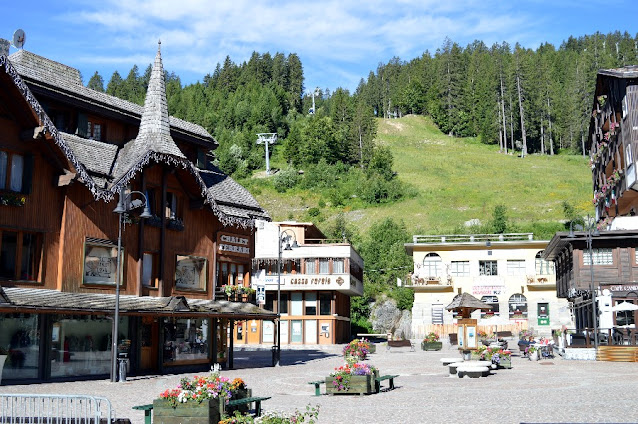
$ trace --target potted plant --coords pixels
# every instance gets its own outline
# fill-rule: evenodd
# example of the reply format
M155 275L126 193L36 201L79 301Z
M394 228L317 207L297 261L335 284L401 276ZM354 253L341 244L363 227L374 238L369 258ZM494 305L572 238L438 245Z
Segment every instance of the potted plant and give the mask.
M347 393L354 394L369 394L375 392L375 379L378 375L378 370L373 366L362 363L348 363L335 369L325 381L327 394L343 394Z
M442 342L439 341L439 335L433 332L428 333L425 337L421 343L421 349L425 351L433 350L437 351L442 349Z
M352 363L360 361L365 359L370 352L370 343L364 339L354 339L344 347L342 352L347 362Z
M177 388L167 390L160 394L160 398L153 401L153 423L158 424L171 424L177 421L189 421L204 422L212 424L217 424L226 410L226 404L232 399L247 398L248 390L242 379L237 378L232 381L215 373L205 377L196 376L191 380L183 378Z
M512 368L511 361L511 351L502 349L498 349L497 351L493 351L491 357L492 364L496 364L500 368L505 368L510 369Z
M529 358L531 361L535 361L539 360L540 355L539 354L539 348L536 346L530 345L527 349L527 353Z

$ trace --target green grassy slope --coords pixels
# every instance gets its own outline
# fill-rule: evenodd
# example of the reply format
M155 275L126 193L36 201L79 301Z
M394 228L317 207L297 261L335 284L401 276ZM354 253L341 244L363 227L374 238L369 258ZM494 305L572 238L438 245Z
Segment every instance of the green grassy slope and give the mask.
M355 210L345 209L347 219L363 231L376 221L389 217L404 221L409 231L433 234L449 232L471 219L477 218L485 223L490 219L495 205L506 204L508 218L514 225L523 227L534 222L549 222L564 219L562 203L567 200L580 213L591 213L591 173L583 156L556 155L552 156L529 155L523 159L515 155L499 154L497 146L487 146L473 139L452 138L441 133L427 118L420 116L408 116L397 120L378 120L377 143L388 146L394 155L394 168L400 179L412 185L418 193L415 197L397 203ZM257 199L275 220L287 219L292 211L296 219L308 219L302 215L305 208L317 206L318 194L300 192L280 194L268 189L257 190ZM321 211L327 222L341 210L328 208Z

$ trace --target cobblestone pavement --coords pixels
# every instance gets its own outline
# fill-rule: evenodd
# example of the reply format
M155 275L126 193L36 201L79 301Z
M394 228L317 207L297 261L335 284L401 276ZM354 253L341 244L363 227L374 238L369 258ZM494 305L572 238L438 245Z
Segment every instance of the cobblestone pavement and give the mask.
M243 378L256 396L272 396L262 404L264 411L285 411L304 410L307 405L320 405L320 423L528 423L596 423L609 422L638 423L638 364L564 360L560 357L533 362L521 357L514 351L512 362L513 368L493 371L490 376L477 379L450 377L447 368L441 365L439 358L460 356L456 349L445 346L441 352L410 351L409 347L387 349L378 344L377 353L371 354L367 362L379 368L381 374L398 374L394 390L366 396L348 395L314 397L314 387L306 382L324 378L337 366L342 365L341 346L312 346L301 349L282 349L281 367L270 367L270 350L235 349L235 369L220 371L223 376ZM135 405L150 403L165 389L176 387L181 377L195 375L191 373L178 375L131 377L125 382L115 383L106 380L10 386L0 386L0 393L28 393L83 394L107 397L112 403L118 417L129 418L132 423L143 423L143 412L130 409Z

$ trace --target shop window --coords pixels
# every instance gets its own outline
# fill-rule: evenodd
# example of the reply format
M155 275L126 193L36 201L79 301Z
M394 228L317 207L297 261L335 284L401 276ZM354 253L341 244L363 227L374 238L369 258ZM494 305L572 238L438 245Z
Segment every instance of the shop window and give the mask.
M510 297L509 302L509 313L510 319L527 319L528 315L528 308L527 301L525 296L521 294L515 294Z
M613 265L613 256L611 248L596 248L591 250L591 256L588 251L583 251L583 265L591 265L593 256L593 265Z
M195 290L200 291L206 289L206 281L207 259L202 257L182 255L176 255L176 261L175 284L176 289L183 290Z
M552 261L543 260L542 256L544 251L540 251L536 254L535 261L535 270L537 275L555 275L554 262Z
M312 259L306 259L305 262L305 274L317 274L317 267L316 260L311 258Z
M91 238L85 240L84 257L83 284L116 284L117 258L117 245L111 241ZM124 249L122 246L121 251L121 264L124 264ZM120 273L120 278L124 275L122 270L123 266L121 266ZM120 279L120 285L123 285L123 278Z
M325 258L321 258L320 260L319 258L319 273L322 274L328 274L330 273L329 264L329 259Z
M0 347L6 348L6 352L1 353L7 355L4 361L4 367L2 375L2 380L17 380L21 383L26 379L34 379L38 377L39 355L40 336L39 325L39 315L31 314L0 314L0 320L2 327L2 331L0 331Z
M288 314L288 300L289 296L288 293L281 293L280 296L281 301L280 312L283 316Z
M315 293L306 293L305 298L305 315L317 315L317 294Z
M319 293L319 314L322 315L332 315L331 308L332 293Z
M635 326L635 311L631 310L624 311L616 311L616 325L618 326L631 325ZM634 303L634 300L624 300L628 303Z
M343 258L336 258L334 259L333 260L333 274L344 274L345 272L345 262Z
M295 293L291 293L291 315L296 316L304 315L303 314L303 298L302 293L298 292L293 292Z
M265 303L264 308L269 311L275 311L274 307L274 303L276 299L276 293L271 293L267 292L266 295Z
M164 335L163 358L164 363L176 362L199 361L208 359L208 339L210 324L208 318L164 318Z
M497 296L481 296L481 301L493 307L491 310L483 311L481 313L481 318L489 318L493 316L499 316L500 312L499 301Z
M112 321L106 317L86 315L82 316L58 315L53 317L52 323L50 344L51 350L51 357L50 361L51 377L70 377L90 375L108 375L111 369L112 329ZM128 333L128 317L121 316L118 328L119 332L117 343L119 356L128 356L131 342Z
M452 261L450 267L450 272L451 276L462 277L470 277L470 266L469 261Z
M30 281L38 281L39 277L39 271L42 252L42 235L37 233L20 232L4 230L0 230L0 279L4 279Z
M512 276L526 275L526 269L525 260L507 260L507 275Z
M498 272L497 261L483 260L484 261L479 261L479 275L484 276L494 276L498 275Z
M154 253L150 253L144 252L142 260L142 285L146 287L158 287L158 266L157 255Z
M29 194L31 187L31 181L33 165L33 155L22 155L2 150L0 150L0 190L6 190L19 193Z

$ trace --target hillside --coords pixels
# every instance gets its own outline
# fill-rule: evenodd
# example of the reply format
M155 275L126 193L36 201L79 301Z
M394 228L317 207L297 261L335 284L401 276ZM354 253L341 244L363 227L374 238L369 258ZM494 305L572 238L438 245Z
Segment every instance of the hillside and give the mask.
M554 222L564 219L562 201L567 201L582 215L591 211L591 175L584 157L566 155L550 156L530 155L523 159L517 156L498 153L498 147L483 144L472 138L452 138L440 132L429 119L421 116L410 115L402 118L390 120L378 119L377 144L388 146L394 155L394 168L399 178L416 188L416 196L397 203L360 209L344 209L347 219L363 233L371 224L387 217L404 221L410 233L447 233L471 219L479 219L484 222L490 218L495 205L502 203L507 207L508 219L518 227L526 227L535 222ZM305 214L309 207L318 207L319 194L309 192L279 193L258 183L254 179L247 183L260 204L268 210L274 220L289 219L291 214L296 219L310 219ZM323 223L318 223L321 228L340 210L328 206L322 209ZM274 162L273 167L284 165Z

